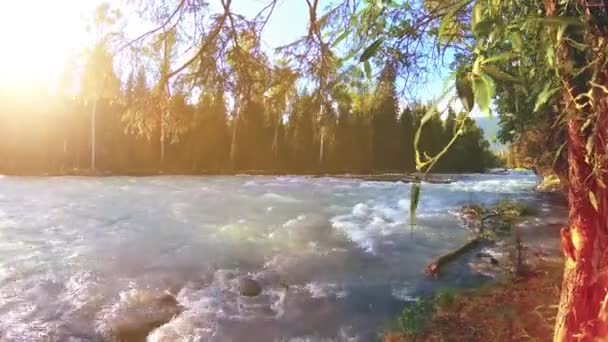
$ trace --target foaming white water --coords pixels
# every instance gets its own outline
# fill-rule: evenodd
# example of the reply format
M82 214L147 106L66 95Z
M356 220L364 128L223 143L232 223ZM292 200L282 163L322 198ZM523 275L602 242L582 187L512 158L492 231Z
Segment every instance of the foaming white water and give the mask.
M424 279L421 271L432 256L453 248L470 237L455 213L461 205L471 202L492 203L509 196L533 200L536 177L526 173L503 176L471 175L451 184L423 184L415 229L409 226L409 185L404 183L370 182L342 178L276 177L182 177L38 178L0 177L0 342L38 341L44 335L51 342L81 339L94 341L106 338L113 329L161 324L147 336L149 341L214 341L239 340L255 331L252 341L288 340L292 338L340 340L341 336L363 336L360 340L369 340L382 320L397 306L415 296ZM250 276L262 285L262 294L255 298L241 297L238 278ZM356 327L342 335L340 328L349 325ZM382 302L371 312L368 304Z
M291 228L297 226L297 225L307 219L305 215L299 215L297 218L288 220L288 221L283 224L283 228Z
M466 176L461 180L448 184L423 184L416 217L422 222L417 228L424 230L428 227L428 222L432 220L442 222L449 216L454 216L462 205L469 203L493 203L502 198L507 198L511 196L526 197L533 197L532 191L539 180L534 174L525 172L508 176L488 175L480 175ZM354 205L350 213L333 217L331 221L333 227L343 232L362 249L375 254L387 238L402 234L408 229L409 213L410 209L409 186L402 183L376 182L362 182L360 187L380 190L384 191L383 195Z
M262 196L262 198L269 200L280 202L294 203L299 201L298 200L294 198L289 196L281 195L274 193L267 193Z
M474 181L458 181L448 185L446 188L450 191L477 192L508 193L515 193L526 188L535 186L537 182L536 177L524 176L526 177L519 177L516 179L493 179Z
M309 292L312 298L326 298L331 297L340 298L344 298L348 295L347 291L342 289L336 284L326 284L313 282L308 284L303 288Z
M216 324L209 324L208 316L202 315L197 315L183 314L172 319L169 323L165 324L151 332L147 339L148 342L160 342L171 341L188 342L207 341L212 339L217 335L216 333L217 329Z
M295 337L287 340L289 342L334 342L338 341L343 342L354 342L365 341L365 339L358 336L351 331L355 330L350 326L346 326L340 328L336 337L332 338L325 338L318 336Z
M148 337L148 341L166 341L170 340L189 341L197 341L211 339L225 334L219 325L221 321L246 322L257 320L278 320L284 313L284 304L286 293L285 289L279 288L268 282L268 278L261 274L254 275L252 279L256 279L266 287L262 294L254 298L242 297L239 292L239 278L243 276L238 274L236 270L217 270L214 275L212 282L200 288L188 286L182 289L176 298L185 310L152 332Z

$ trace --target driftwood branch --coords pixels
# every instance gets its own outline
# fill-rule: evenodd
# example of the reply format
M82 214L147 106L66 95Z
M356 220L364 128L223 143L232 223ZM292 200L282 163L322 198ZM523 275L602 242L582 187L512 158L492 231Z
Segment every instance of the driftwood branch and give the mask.
M460 247L435 259L428 265L426 270L428 274L434 277L438 277L442 266L474 248L481 243L482 239L481 237L476 237L466 243Z

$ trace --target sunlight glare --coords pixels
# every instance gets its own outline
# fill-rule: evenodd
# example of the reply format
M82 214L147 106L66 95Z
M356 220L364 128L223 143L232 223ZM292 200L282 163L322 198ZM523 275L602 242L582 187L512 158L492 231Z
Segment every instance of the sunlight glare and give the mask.
M59 76L65 67L66 61L69 55L80 52L86 43L87 36L81 16L84 4L92 1L66 0L53 1L43 0L32 1L4 1L0 6L0 40L3 44L0 56L0 86L14 88L27 88L43 86L53 88L56 84Z

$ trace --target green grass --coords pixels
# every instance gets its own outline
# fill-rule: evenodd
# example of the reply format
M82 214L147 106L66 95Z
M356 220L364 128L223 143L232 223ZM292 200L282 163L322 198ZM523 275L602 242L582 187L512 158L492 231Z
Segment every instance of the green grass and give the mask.
M404 308L399 318L399 324L402 331L409 335L414 335L422 333L428 325L435 311L435 301L433 297L427 297L423 298L419 298L413 303Z
M428 326L433 316L437 310L448 310L454 304L456 296L454 290L450 289L441 289L433 296L420 298L404 308L397 321L398 326L403 333L410 336L414 336L423 333Z
M504 217L514 217L529 216L536 215L537 213L536 209L528 204L522 201L518 201L508 198L503 199L495 206L494 211L500 215Z
M450 289L440 289L436 294L434 298L435 300L436 307L441 310L445 310L448 309L454 304L455 300L455 294L454 290Z

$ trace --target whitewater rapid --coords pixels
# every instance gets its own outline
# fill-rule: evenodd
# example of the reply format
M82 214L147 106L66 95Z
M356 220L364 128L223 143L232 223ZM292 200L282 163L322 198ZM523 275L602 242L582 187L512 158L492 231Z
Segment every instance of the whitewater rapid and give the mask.
M0 341L108 341L116 325L159 317L160 325L148 334L148 341L197 341L370 340L385 320L398 313L405 302L442 286L464 284L477 277L458 264L436 283L425 278L422 270L430 258L455 247L471 237L455 212L466 203L493 203L507 197L530 201L539 201L533 189L538 180L532 173L512 173L508 175L464 175L452 184L423 184L415 229L409 227L409 185L404 183L361 181L357 179L255 176L193 177L180 176L87 178L83 177L0 177ZM263 294L254 298L240 297L237 278L248 275L262 284ZM151 302L169 293L180 310L163 302Z

